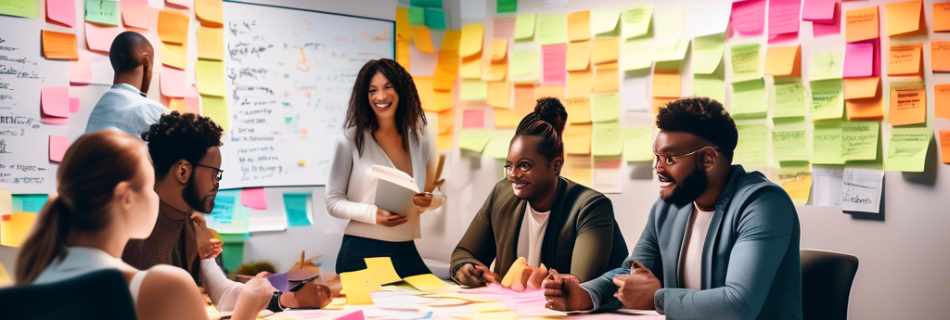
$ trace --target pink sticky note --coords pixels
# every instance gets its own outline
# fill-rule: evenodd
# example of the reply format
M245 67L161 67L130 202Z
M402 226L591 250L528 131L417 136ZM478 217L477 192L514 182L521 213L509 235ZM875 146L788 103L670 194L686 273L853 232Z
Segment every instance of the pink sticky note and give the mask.
M42 114L47 116L63 118L69 118L69 102L68 87L45 87L41 89L41 98Z
M79 112L80 106L80 102L79 98L69 98L69 112L71 113L75 113Z
M566 44L542 45L543 73L543 84L546 86L563 86L566 82Z
M850 43L846 43L843 75L845 78L854 77L868 77L873 75L873 67L875 46L873 40L862 41Z
M146 6L150 5L148 0L121 0L121 2L120 6L123 7L130 5L135 5Z
M184 98L186 89L185 80L185 71L180 69L163 66L160 77L160 91L163 96L177 98Z
M68 67L69 69L69 80L71 85L86 85L92 82L91 59L90 53L85 50L78 50L78 60L73 61L69 61Z
M469 109L463 111L463 128L467 129L472 128L484 128L484 120L485 118L483 109Z
M69 118L54 117L44 116L46 115L41 115L41 117L40 121L43 123L53 125L68 125L68 122Z
M49 135L49 160L53 162L61 162L66 151L68 149L69 143L68 137L56 135Z
M802 12L802 20L815 22L830 23L833 18L835 7L837 0L804 0L804 4Z
M48 20L72 28L75 26L76 15L75 8L75 4L74 0L46 0L46 12Z
M200 114L200 96L195 85L193 84L189 86L189 89L186 89L185 100L185 113L189 113Z
M793 34L796 40L800 27L800 14L801 0L771 0L769 3L769 15L768 30L770 44L774 39L787 38L789 34Z
M267 209L267 203L265 190L262 186L261 188L246 188L242 189L241 198L241 204L249 208L261 210Z
M505 18L494 18L493 22L494 34L494 39L512 39L514 36L514 32L516 24L516 17L507 17Z
M123 0L122 9L122 18L125 26L147 30L157 30L158 15L160 10L146 5L126 5Z
M339 320L364 320L365 318L362 310L359 310L337 318L335 319Z
M841 30L840 13L840 6L835 2L833 17L829 23L813 22L813 33L814 37L818 37L823 36L840 34Z
M760 35L764 29L765 17L765 0L746 0L732 3L732 10L731 17L734 30L741 35Z
M89 50L107 53L109 52L112 42L118 35L124 31L124 29L120 27L108 27L96 25L95 23L85 23L86 42Z
M194 2L194 0L165 0L168 5L176 6L182 8L186 8L190 9L192 6Z

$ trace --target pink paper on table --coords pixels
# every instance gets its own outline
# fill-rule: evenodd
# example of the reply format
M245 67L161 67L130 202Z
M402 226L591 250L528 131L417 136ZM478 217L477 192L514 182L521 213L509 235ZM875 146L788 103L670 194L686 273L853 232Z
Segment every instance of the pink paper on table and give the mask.
M512 17L507 17L505 18L494 18L493 22L494 34L494 39L512 39L514 36L514 32L516 24L516 18Z
M71 113L75 113L79 112L80 106L80 102L79 98L69 98L69 112Z
M200 96L195 85L193 84L186 90L185 97L185 113L189 113L200 114Z
M49 135L49 161L56 162L61 162L65 153L68 148L69 144L68 137L56 135Z
M732 11L731 16L733 29L741 35L757 35L761 34L764 28L765 18L765 0L746 0L732 3Z
M87 22L85 24L86 42L89 50L107 53L109 52L111 45L116 36L123 32L125 30L120 27L106 27Z
M161 94L167 97L182 98L185 96L186 87L185 82L185 70L169 67L162 65L162 72L160 76L160 84Z
M813 36L816 37L840 34L841 30L840 5L835 2L834 10L833 19L828 23L813 22Z
M336 320L364 320L365 318L362 310L359 310L340 317L336 318Z
M265 190L262 186L261 188L246 188L242 189L241 196L241 204L246 207L254 209L263 210L267 209L267 202Z
M546 86L563 86L566 82L566 44L542 45L543 65L543 84Z
M89 52L85 50L78 50L78 60L70 61L68 65L69 71L69 80L71 85L86 85L92 82L91 61L91 57Z
M843 77L847 78L854 77L868 77L874 74L875 53L876 49L875 42L876 40L868 40L850 43L846 43L845 54Z
M193 6L194 2L194 0L166 0L166 4L167 3L171 5L183 8L187 8L189 9Z
M41 89L41 98L42 114L48 116L62 118L69 118L69 102L68 87L45 87Z
M807 21L826 23L826 24L830 23L833 18L835 7L837 3L837 0L804 0L804 3L802 15L802 20Z
M485 118L484 113L484 109L468 109L463 111L463 128L467 129L472 128L485 128L484 121Z
M61 24L70 28L75 27L76 15L75 8L76 8L74 0L46 0L46 12L48 20Z
M125 1L123 1L121 11L122 9L122 18L125 26L148 30L157 30L158 16L160 9L150 7L146 5L126 5Z
M787 41L797 39L800 28L800 16L801 0L771 0L769 3L769 19L768 25L769 43L776 42Z

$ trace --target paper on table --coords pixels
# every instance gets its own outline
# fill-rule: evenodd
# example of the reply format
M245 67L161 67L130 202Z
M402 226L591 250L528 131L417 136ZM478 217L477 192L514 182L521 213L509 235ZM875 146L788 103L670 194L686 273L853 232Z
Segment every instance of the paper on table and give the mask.
M760 66L759 49L760 45L757 43L752 43L750 44L736 45L732 46L730 51L732 64L732 70L733 74L732 78L732 82L740 82L754 79L762 77L762 71Z
M427 7L424 9L425 15L425 25L430 28L434 30L446 30L446 24L447 20L445 10Z
M460 101L483 101L487 99L487 83L483 81L479 80L474 80L462 79L461 84Z
M844 168L829 168L813 167L812 170L813 188L813 206L819 206L841 208L841 192L843 172Z
M767 49L765 75L780 76L788 76L801 77L801 44L792 46L772 46Z
M944 2L942 3L933 3L933 27L935 32L945 32L950 31L950 2Z
M567 42L568 36L567 25L568 23L567 14L555 14L553 15L541 15L537 17L537 34L540 45L562 44Z
M923 7L923 1L919 0L910 1L895 3L888 3L885 5L886 29L889 37L898 37L922 34L926 34L926 26Z
M562 101L569 116L568 119L571 124L591 123L591 116L590 101L589 97L579 97L577 98L569 98Z
M935 95L934 100L934 105L935 109L934 116L938 118L946 119L950 120L950 83L946 84L934 85L934 91Z
M0 14L5 15L25 17L34 19L38 17L38 1L30 0L7 0L5 1L0 1Z
M922 74L923 70L922 48L922 44L912 44L910 45L903 45L891 46L888 59L888 76L918 76Z
M72 29L75 25L76 19L75 7L76 8L74 0L46 0L46 14L48 19L66 26Z
M345 272L340 274L340 279L343 289L346 293L347 305L369 305L374 304L370 294L370 289L369 278L371 277L370 272L368 269L351 272Z
M594 92L598 93L619 91L619 71L617 62L612 62L610 63L599 64L595 66L596 74L596 80L594 88Z
M594 75L591 69L580 71L568 71L568 90L567 97L571 98L587 96L589 94L594 91Z
M619 25L619 18L622 10L613 8L608 8L606 9L595 9L590 11L590 32L594 37L611 36L619 36L618 29Z
M578 12L575 12L568 15L568 38L570 42L589 40L590 38L590 11L582 11Z
M241 194L241 203L242 205L252 209L263 210L267 210L267 204L266 193L264 188L243 188Z
M796 117L805 117L805 90L800 78L793 81L789 82L776 82L770 92L772 96L768 99L771 113L773 118Z
M591 52L591 63L598 64L617 61L619 56L619 38L606 38L604 39L600 39L594 40Z
M85 0L85 21L111 26L118 26L120 17L119 2L117 1L95 0Z
M201 102L202 115L209 117L217 124L223 128L224 132L228 132L229 128L229 116L227 102L226 98L215 96L201 95Z
M622 155L624 147L623 144L623 133L620 127L620 123L616 121L611 122L597 123L593 123L592 140L592 154L596 157L612 157Z
M724 80L714 75L695 74L693 78L693 83L694 95L699 96L703 96L711 98L721 103L725 103L725 84Z
M777 126L772 133L772 142L774 159L779 162L788 161L810 161L810 150L808 147L807 131L803 122L783 126Z
M178 12L163 10L158 13L158 34L161 41L173 44L187 44L188 40L189 20L188 16ZM90 2L94 0L86 0Z
M888 146L887 158L885 161L885 171L892 171L915 172L923 172L926 165L926 156L929 147L931 136L933 133L932 129L924 127L918 128L895 127L891 129L891 137Z
M741 35L760 35L764 29L765 19L765 12L766 0L746 0L732 3L732 8L731 17L733 29Z
M503 81L498 81L496 82L488 82L488 87L487 104L496 108L511 108L511 100L512 92L511 83Z
M184 98L186 89L185 75L185 71L180 69L163 66L160 76L160 89L163 96L169 97Z
M590 154L591 150L591 146L592 124L572 124L565 129L564 138L565 152L568 154Z
M846 13L846 42L854 42L879 38L879 17L878 6L855 10L851 10Z
M42 38L43 54L46 59L61 60L78 60L78 52L75 34L55 32L54 31L42 30Z
M842 156L845 161L862 160L877 160L877 146L878 146L880 123L873 121L848 121L842 123L842 135L843 147Z
M431 274L423 274L404 278L403 280L420 291L426 292L427 291L433 291L443 289L449 286L442 280L430 273Z
M918 82L916 83L891 83L890 106L888 120L890 124L897 126L924 123L927 117L926 112L926 89L923 83Z
M69 146L69 141L68 137L64 136L54 135L49 135L49 161L54 162L61 162L66 151Z
M546 85L556 85L563 86L566 82L566 51L567 45L562 43L542 46L543 72L543 83Z
M694 25L694 37L698 37L720 33L725 33L730 19L730 12L731 6L729 2L719 1L699 1L692 5L693 9L692 22Z
M812 23L813 35L816 38L824 36L835 35L840 34L841 30L841 10L840 3L835 2L834 6L833 15L831 20L827 22L823 22L815 21Z
M517 16L516 21L516 25L514 35L514 40L529 40L534 38L535 29L536 25L536 18L537 16L534 12L529 14L521 14Z
M843 60L841 52L826 52L813 54L809 64L809 80L815 80L838 79L842 78L842 74Z
M653 97L673 97L677 98L681 97L681 81L679 73L671 73L655 72L653 79Z
M826 23L832 21L836 0L804 0L804 5L802 15L802 21L817 21Z
M207 27L219 28L223 27L224 18L223 17L223 5L221 0L194 0L195 9L194 7L196 16L202 26Z
M700 37L696 37L693 41L693 68L694 74L709 74L715 72L719 66L722 60L725 44L725 33L719 33Z
M97 51L107 53L109 52L111 45L116 36L125 30L123 28L115 27L106 27L87 22L85 25L85 35L87 46L91 51Z
M811 91L810 108L813 120L834 119L841 118L843 114L844 97L843 79L829 79L827 80L819 80L810 82Z
M769 2L769 19L768 25L770 42L779 39L781 35L793 35L796 40L800 27L800 18L801 0L773 0Z
M946 164L950 164L950 131L946 130L942 130L938 132L940 148L942 156L941 155L942 162Z
M574 42L567 44L566 51L566 58L567 62L566 69L568 71L578 71L587 70L590 64L591 48L591 42L587 41L580 42Z
M403 280L396 272L390 257L378 257L374 258L363 258L369 271L369 275L373 278L374 282L380 285L385 285L401 281Z
M736 163L742 164L748 166L762 166L767 165L768 143L771 140L769 127L764 124L741 124L737 125L738 137L738 141L734 157Z
M768 106L767 102L767 93L765 89L765 82L763 78L741 82L736 82L732 83L732 99L730 109L730 114L734 117L763 117L766 115Z
M945 42L931 41L931 67L934 72L950 72L950 42Z
M842 180L840 198L841 207L843 211L853 211L875 213L879 213L880 208L881 194L883 187L883 182L884 172L880 170L860 168L845 168L842 175Z
M429 28L423 25L417 25L413 27L413 38L415 42L417 49L425 53L435 54L435 50L436 51L432 42L430 33Z
M652 145L652 128L648 126L638 126L634 127L623 128L623 141L624 145L623 154L625 160L629 162L645 162L653 160Z
M642 3L634 6L623 11L621 17L622 39L627 39L640 37L646 35L650 29L654 4L650 3Z
M813 132L813 149L812 163L819 164L844 164L845 161L842 155L843 149L842 123L839 121L824 123L816 123Z
M612 93L596 93L591 95L591 105L592 109L591 118L593 122L604 122L615 121L619 119L620 105L620 96L618 92L614 92Z
M37 216L36 212L13 212L15 213L5 214L0 218L0 245L11 247L20 247L25 240L35 221Z

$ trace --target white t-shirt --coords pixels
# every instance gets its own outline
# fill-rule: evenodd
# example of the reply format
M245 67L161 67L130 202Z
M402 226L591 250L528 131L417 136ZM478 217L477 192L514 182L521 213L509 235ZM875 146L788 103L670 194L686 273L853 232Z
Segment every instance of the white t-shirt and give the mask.
M716 211L702 211L694 204L690 226L687 231L686 242L682 256L681 269L681 282L684 288L698 290L702 290L702 254L711 219Z
M33 284L42 284L55 282L77 277L95 271L109 269L116 269L123 272L135 271L136 269L122 261L121 259L110 255L97 247L66 247L66 258L55 260L47 266L33 282ZM134 303L137 303L140 286L147 274L147 270L143 270L137 272L129 282L129 288Z
M527 204L521 228L517 252L519 257L525 257L528 265L536 268L540 266L540 256L546 228L551 211L538 212L533 209L530 204Z

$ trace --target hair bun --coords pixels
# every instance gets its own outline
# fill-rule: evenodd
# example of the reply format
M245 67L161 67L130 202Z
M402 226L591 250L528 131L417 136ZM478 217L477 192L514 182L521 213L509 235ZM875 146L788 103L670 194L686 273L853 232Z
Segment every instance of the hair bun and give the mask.
M557 98L549 97L537 99L537 104L534 111L542 121L549 123L556 129L558 135L562 135L567 119L568 115L565 108Z

